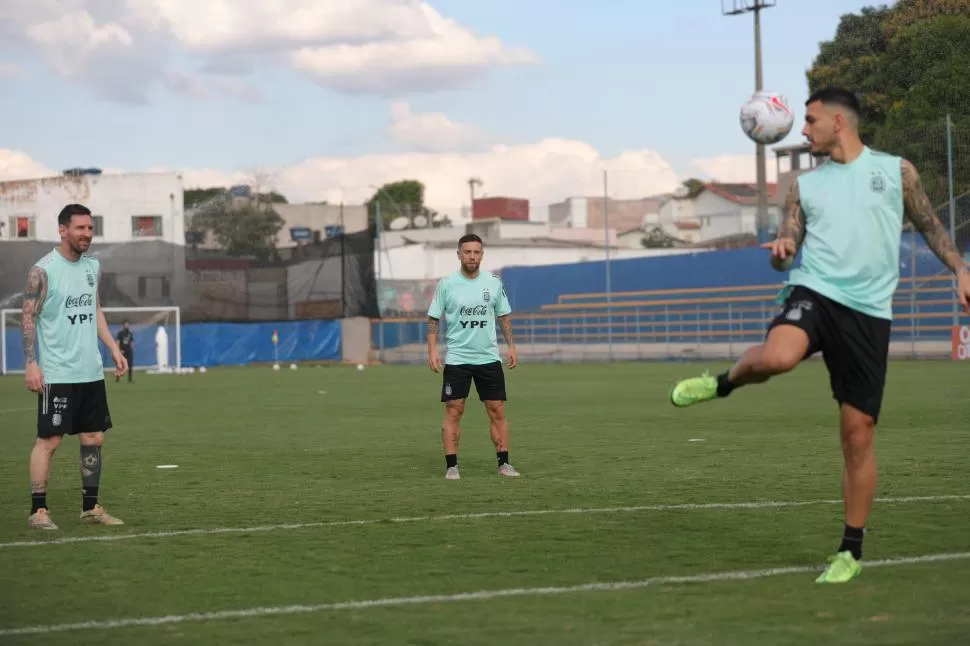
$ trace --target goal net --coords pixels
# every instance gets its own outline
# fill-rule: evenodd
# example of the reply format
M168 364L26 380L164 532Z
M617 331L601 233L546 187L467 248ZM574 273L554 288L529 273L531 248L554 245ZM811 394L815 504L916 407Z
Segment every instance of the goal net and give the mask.
M106 307L102 309L115 340L126 321L133 334L133 369L162 372L181 372L182 364L181 316L179 307ZM0 374L10 374L23 373L24 368L22 332L22 312L18 309L0 309ZM105 371L114 372L114 364L109 353L103 344L99 344Z

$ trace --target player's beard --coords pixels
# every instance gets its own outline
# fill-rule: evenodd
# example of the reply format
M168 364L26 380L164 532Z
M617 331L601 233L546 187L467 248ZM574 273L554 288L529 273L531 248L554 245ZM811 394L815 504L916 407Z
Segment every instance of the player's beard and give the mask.
M467 263L462 263L462 268L465 273L470 274L475 273L479 268L479 263L473 263L471 264Z
M72 251L79 256L86 252L90 247L91 242L90 238L79 238L75 241L68 241L69 246Z

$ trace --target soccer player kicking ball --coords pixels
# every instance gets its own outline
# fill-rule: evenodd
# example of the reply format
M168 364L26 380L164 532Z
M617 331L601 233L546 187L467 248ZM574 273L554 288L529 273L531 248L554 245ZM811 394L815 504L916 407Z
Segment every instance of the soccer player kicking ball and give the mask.
M787 198L787 216L775 242L763 245L771 250L772 267L785 272L801 247L803 252L800 266L792 270L783 293L784 308L770 326L764 344L748 349L730 370L716 377L706 375L681 381L669 393L673 405L682 407L725 397L741 386L761 383L795 368L801 361L821 350L829 374L833 394L840 407L841 444L844 460L843 485L845 524L842 541L817 583L843 583L860 574L864 532L877 486L877 467L872 442L881 407L887 368L893 297L899 278L898 264L904 216L919 230L935 254L957 276L957 295L963 307L970 311L970 270L935 215L916 168L906 160L870 149L862 143L858 132L860 105L851 91L831 87L814 93L808 100L803 134L808 139L812 153L829 155L829 161L798 177Z
M93 235L93 221L90 210L78 203L64 206L58 217L61 244L38 261L29 272L23 306L23 335L26 387L38 395L38 436L30 457L31 496L32 502L28 525L32 529L57 530L48 510L46 492L52 458L64 434L80 436L80 467L82 479L82 509L80 520L88 524L123 525L122 521L109 515L98 502L102 464L101 453L105 431L112 427L107 401L102 359L98 346L98 337L109 348L119 376L123 376L128 369L127 361L113 339L99 302L98 291L100 272L98 260L86 254Z
M490 419L491 438L495 447L499 474L510 478L520 475L509 462L508 425L505 413L506 389L505 378L496 340L495 321L501 325L508 352L509 369L515 368L517 361L509 316L511 310L502 282L496 275L479 271L483 253L482 239L473 233L459 238L458 247L460 270L440 280L428 311L428 344L429 366L434 373L443 372L441 401L446 404L442 435L446 461L446 480L460 480L458 457L460 426L472 380ZM446 360L443 365L436 346L441 317L446 318Z

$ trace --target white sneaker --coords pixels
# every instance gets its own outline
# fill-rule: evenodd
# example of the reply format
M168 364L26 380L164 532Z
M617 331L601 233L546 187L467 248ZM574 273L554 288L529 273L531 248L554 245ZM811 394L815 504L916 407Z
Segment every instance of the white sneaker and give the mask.
M500 476L511 477L517 477L521 474L509 463L506 463L501 465L498 469L498 473Z
M450 480L460 480L459 468L456 466L453 467L449 467L446 472L445 479Z

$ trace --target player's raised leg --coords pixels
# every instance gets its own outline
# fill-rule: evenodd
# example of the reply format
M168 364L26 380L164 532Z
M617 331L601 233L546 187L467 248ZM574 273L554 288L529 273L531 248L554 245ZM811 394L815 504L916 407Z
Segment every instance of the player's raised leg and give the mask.
M766 382L772 377L791 371L802 361L809 352L810 342L809 334L806 330L791 324L778 324L770 330L765 343L748 348L729 370L715 377L708 374L682 380L670 390L670 400L674 406L684 407L711 400L726 397L739 387Z

